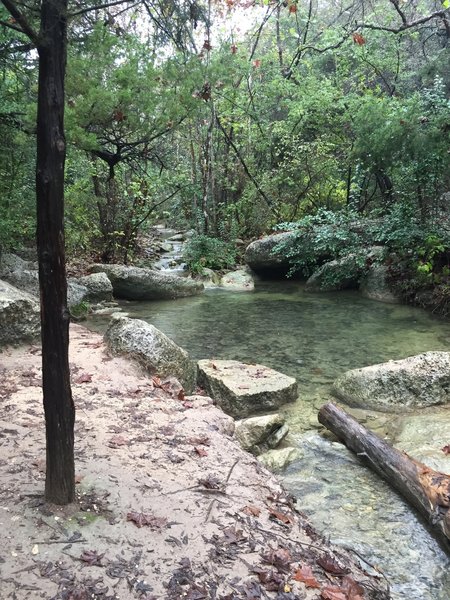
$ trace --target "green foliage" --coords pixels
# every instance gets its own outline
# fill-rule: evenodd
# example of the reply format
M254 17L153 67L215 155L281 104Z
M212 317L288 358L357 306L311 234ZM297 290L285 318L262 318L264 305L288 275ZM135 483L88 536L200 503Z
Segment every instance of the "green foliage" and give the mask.
M202 274L204 268L209 268L219 270L233 267L236 262L236 256L237 254L235 245L231 242L226 242L220 239L198 234L195 235L186 243L183 258L192 273Z
M346 255L354 253L355 259L355 267L361 264L360 249L370 241L366 237L366 229L355 214L351 211L336 212L325 210L320 210L314 215L309 215L296 222L279 224L278 229L292 231L296 234L287 240L282 242L275 247L274 252L283 252L289 259L291 264L290 275L298 273L304 277L308 277L324 262L334 260Z

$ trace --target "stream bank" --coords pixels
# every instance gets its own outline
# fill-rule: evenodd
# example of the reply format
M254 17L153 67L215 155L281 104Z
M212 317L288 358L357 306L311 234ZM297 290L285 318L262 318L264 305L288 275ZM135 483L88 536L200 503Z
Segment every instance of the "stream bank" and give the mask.
M333 548L310 526L279 482L233 439L234 422L204 396L179 396L179 385L173 380L164 381L144 375L137 366L122 358L110 358L101 337L77 325L71 325L70 361L74 399L77 410L75 433L78 504L62 509L45 505L42 498L45 473L45 445L41 393L40 347L36 346L5 349L1 355L0 452L2 546L0 550L1 599L104 600L245 600L251 599L294 600L341 597L354 600L387 600L386 583L380 573L344 550Z

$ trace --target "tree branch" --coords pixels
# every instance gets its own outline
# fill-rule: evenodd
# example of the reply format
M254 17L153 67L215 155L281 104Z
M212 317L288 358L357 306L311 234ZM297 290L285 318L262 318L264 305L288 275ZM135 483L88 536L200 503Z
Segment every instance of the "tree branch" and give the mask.
M37 46L39 45L39 36L30 25L25 17L17 7L15 3L10 0L0 0L10 14L20 27L16 30L27 35L32 42Z
M69 19L70 18L93 11L116 6L122 4L131 2L134 0L116 0L111 2L110 2L89 7L84 8L74 12L68 14Z
M374 30L378 30L390 32L396 34L400 33L404 31L418 26L428 22L433 19L441 19L445 22L450 14L450 9L447 9L436 11L428 15L415 20L410 22L406 21L403 21L402 25L396 28L394 27L390 27L368 23L356 23L355 28L364 28Z

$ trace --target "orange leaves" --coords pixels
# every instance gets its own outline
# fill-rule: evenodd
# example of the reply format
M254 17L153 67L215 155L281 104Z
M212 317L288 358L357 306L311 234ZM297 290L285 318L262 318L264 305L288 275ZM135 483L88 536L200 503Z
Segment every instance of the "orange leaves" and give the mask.
M450 455L450 444L449 444L445 446L441 449L444 454L449 455Z
M297 12L297 2L295 2L291 0L289 0L288 3L288 7L289 13L294 14Z
M261 61L260 59L256 59L252 61L254 62L252 63L254 68L260 68L261 66Z
M358 44L360 46L364 45L366 42L365 38L359 33L355 32L352 36L354 43Z
M245 506L241 509L246 515L251 516L259 517L261 510L257 507L252 505L248 505L246 506Z
M233 43L230 47L231 52L233 55L237 53L238 48L236 44Z
M307 588L319 588L321 587L319 583L313 574L311 567L307 565L299 568L295 573L293 577L294 580L304 583Z

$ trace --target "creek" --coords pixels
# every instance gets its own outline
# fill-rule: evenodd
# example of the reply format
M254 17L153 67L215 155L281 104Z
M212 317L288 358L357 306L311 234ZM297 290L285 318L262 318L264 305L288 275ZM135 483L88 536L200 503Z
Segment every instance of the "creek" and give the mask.
M299 400L286 408L290 431L288 443L299 447L301 455L281 476L287 489L298 499L297 507L306 514L315 527L334 542L355 550L361 558L383 571L390 581L393 600L450 600L450 560L427 530L422 521L404 501L342 445L319 433L316 418L317 408L330 398L330 388L334 379L346 370L410 356L429 350L450 350L450 323L441 321L419 309L370 301L351 291L321 294L307 294L299 282L264 282L257 285L254 292L235 293L209 289L204 295L172 301L137 302L121 302L120 307L132 316L150 322L187 350L193 359L209 358L238 360L264 364L297 378L299 386ZM368 426L382 431L398 416L372 413L364 413ZM105 330L109 317L94 314L86 325L100 331Z

